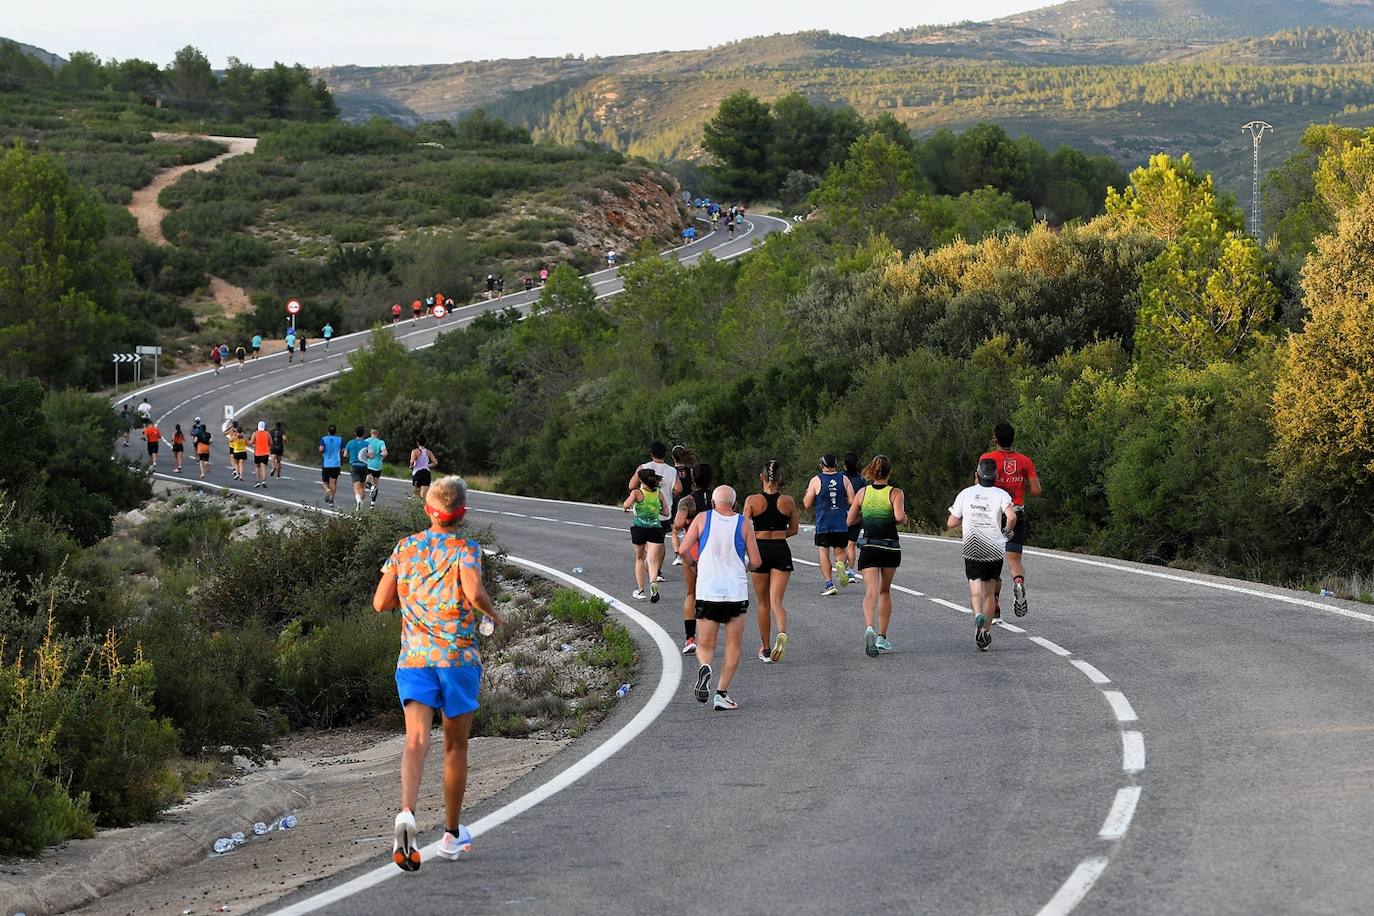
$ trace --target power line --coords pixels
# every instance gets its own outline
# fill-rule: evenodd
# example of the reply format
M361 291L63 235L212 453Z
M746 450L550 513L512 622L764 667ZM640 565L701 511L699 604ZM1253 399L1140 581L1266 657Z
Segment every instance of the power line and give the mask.
M1262 241L1261 204L1260 191L1260 156L1261 144L1264 134L1274 129L1269 123L1258 120L1253 120L1244 125L1241 129L1250 133L1252 138L1253 154L1251 224L1250 228L1252 236L1258 241Z

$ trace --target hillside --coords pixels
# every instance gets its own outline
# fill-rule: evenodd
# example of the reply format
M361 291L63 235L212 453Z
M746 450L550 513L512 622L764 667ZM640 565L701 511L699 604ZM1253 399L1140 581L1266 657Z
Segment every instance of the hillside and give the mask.
M1323 26L1345 28L1374 26L1374 3L1369 0L1074 0L997 20L997 24L1015 28L1036 30L1064 37L1111 39L1147 39L1215 41L1258 36L1289 29Z

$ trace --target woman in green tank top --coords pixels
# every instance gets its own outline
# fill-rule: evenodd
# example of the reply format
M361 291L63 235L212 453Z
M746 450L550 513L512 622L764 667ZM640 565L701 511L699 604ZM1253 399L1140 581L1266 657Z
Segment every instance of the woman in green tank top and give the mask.
M864 571L865 592L863 610L866 625L865 640L865 653L871 657L892 649L887 634L892 612L891 586L901 559L898 525L907 521L903 490L890 486L891 462L887 456L878 454L863 471L863 477L868 483L857 492L850 506L847 522L851 526L862 523L863 533L858 542L859 550L858 567ZM873 627L875 607L878 615L878 628Z
M635 573L637 588L633 594L634 598L640 600L647 598L653 603L659 602L660 596L657 581L663 558L665 530L661 520L664 496L660 487L662 477L646 466L637 472L639 485L629 494L622 507L626 513L634 513L630 531L635 551ZM646 561L647 565L648 592L646 594Z

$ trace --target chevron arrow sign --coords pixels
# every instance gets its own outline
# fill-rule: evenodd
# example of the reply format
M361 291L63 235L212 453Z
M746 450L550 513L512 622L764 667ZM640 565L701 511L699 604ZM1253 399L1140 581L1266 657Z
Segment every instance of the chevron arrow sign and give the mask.
M140 362L142 358L138 353L117 353L112 355L112 362L117 363L121 363Z

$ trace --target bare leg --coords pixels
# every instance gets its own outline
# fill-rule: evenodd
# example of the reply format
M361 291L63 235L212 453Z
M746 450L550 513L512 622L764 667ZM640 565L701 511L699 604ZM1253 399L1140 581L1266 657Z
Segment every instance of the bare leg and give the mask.
M878 593L882 582L881 569L871 567L863 579L865 590L863 601L863 612L866 626L870 627L874 626L874 609L878 601Z
M401 770L401 803L403 810L414 811L417 804L419 790L433 722L434 709L415 701L408 701L405 705L404 712L406 727L406 743L403 750Z
M722 667L717 683L717 691L726 692L738 667L741 657L745 615L741 614L730 621L726 626L726 642Z
M761 645L766 646L771 646L771 627L772 619L769 583L770 574L766 572L750 573L758 607L757 622Z
M698 622L698 627L696 651L696 657L699 665L712 665L719 626L718 622L701 618Z
M635 545L635 576L638 589L644 590L646 586L645 584L646 566L645 560L646 554L645 545Z
M891 585L896 573L896 568L884 568L879 571L880 589L878 596L878 609L880 625L878 632L886 637L892 613Z
M822 584L830 581L832 576L833 558L834 552L832 548L824 547L817 547Z
M446 814L446 826L455 827L459 825L468 771L468 741L474 713L468 713L454 718L444 717L444 744L445 750L444 773L444 790Z
M768 588L772 613L775 620L778 633L785 633L787 629L787 613L783 603L785 592L792 573L785 571L775 571L770 572Z
M664 554L664 544L648 543L646 552L649 580L652 584L657 579L661 571Z
M690 564L690 560L684 560L683 568L683 574L686 594L684 598L683 609L683 621L695 621L695 599L696 571Z

